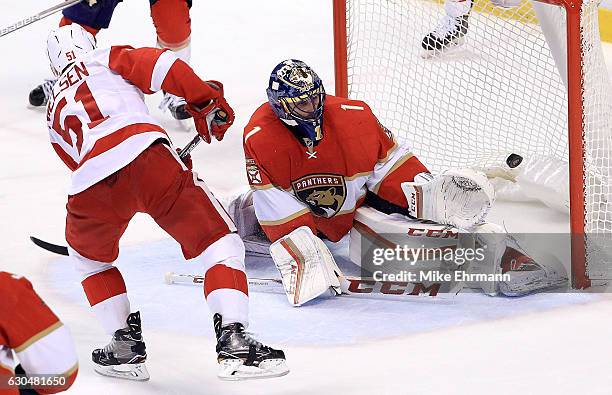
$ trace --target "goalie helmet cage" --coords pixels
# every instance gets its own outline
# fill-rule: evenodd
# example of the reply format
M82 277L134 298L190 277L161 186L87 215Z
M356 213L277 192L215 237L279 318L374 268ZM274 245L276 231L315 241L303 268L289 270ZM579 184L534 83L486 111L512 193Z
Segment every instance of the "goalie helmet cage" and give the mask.
M510 153L553 156L569 161L572 287L580 289L589 287L594 279L611 279L612 264L605 249L612 239L612 184L609 179L612 168L612 105L610 84L603 56L598 26L598 0L568 0L524 1L514 8L498 8L486 0L475 0L464 45L430 56L424 56L420 40L434 28L445 10L440 0L334 0L335 93L339 96L362 100L369 104L382 123L395 133L399 140L405 140L433 172L444 168L497 163Z

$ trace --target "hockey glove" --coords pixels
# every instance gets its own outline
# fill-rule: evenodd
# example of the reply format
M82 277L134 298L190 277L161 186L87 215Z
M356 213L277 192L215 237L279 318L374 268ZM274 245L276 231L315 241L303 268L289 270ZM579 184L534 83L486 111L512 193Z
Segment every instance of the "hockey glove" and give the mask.
M233 124L235 116L233 110L229 105L223 96L223 86L220 82L214 81L206 81L210 86L220 92L220 96L207 103L201 108L193 104L187 104L186 109L193 117L195 126L197 131L207 143L210 143L213 135L220 142L223 138L225 133L229 127Z
M483 173L468 169L455 169L446 171L435 177L427 173L421 173L415 177L414 182L405 182L401 184L402 189L407 198L409 214L415 218L429 220L442 224L451 225L468 230L473 226L484 221L494 201L495 195L493 187Z

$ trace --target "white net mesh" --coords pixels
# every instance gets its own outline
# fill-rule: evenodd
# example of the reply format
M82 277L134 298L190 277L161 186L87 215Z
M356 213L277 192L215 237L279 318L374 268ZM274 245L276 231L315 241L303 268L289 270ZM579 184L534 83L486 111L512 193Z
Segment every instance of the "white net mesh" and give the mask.
M612 279L612 260L610 253L612 234L612 100L612 91L601 48L598 26L597 2L585 2L582 7L581 38L583 57L583 103L584 109L583 124L585 172L584 186L585 190L585 230L591 238L587 244L587 274L594 279L601 278Z
M568 159L568 97L565 78L566 56L566 19L563 7L536 4L537 17L531 2L525 1L516 7L508 9L496 7L487 0L477 0L469 18L469 28L464 44L432 54L423 50L421 43L424 37L434 29L445 12L443 4L432 0L347 0L347 36L349 97L366 101L373 109L383 124L411 146L416 154L432 171L502 160L508 153L555 156L564 160ZM595 0L585 0L582 10L583 90L584 122L586 232L612 233L612 189L610 181L612 137L612 107L611 92L600 43L597 21L597 5Z

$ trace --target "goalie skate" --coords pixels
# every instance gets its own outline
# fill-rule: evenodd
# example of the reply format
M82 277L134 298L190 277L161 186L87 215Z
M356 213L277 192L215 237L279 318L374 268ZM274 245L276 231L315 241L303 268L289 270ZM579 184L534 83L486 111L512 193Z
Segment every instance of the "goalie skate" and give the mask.
M240 380L266 378L283 376L289 373L289 369L286 364L284 352L265 346L253 338L244 329L243 325L239 323L232 323L222 327L222 316L215 313L214 318L215 331L217 338L217 344L216 348L219 365L218 377L223 380Z
M94 363L94 370L101 375L118 378L139 381L149 380L150 376L144 364L147 356L146 349L142 336L140 316L139 312L130 313L126 321L127 327L116 331L113 336L110 343L102 349L95 349L92 354L92 359Z

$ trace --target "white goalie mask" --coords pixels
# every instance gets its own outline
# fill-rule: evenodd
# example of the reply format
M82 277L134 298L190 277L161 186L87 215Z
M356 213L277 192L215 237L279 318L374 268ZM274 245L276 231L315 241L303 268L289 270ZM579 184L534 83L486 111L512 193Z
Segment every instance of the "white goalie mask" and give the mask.
M60 76L64 69L75 61L79 57L95 49L96 47L96 41L93 35L77 24L71 24L52 30L49 34L47 40L47 53L52 71L55 76Z

